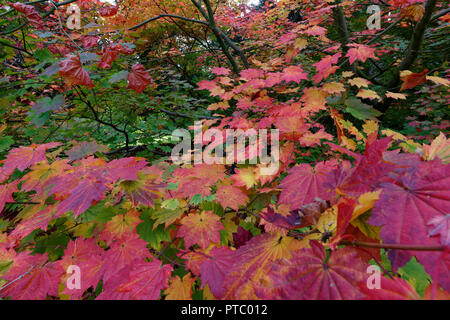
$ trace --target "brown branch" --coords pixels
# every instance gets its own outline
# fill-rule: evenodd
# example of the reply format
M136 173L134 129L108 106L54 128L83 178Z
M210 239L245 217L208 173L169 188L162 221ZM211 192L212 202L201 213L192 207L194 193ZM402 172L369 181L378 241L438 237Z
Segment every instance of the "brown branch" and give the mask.
M135 30L153 21L163 18L173 18L204 25L209 27L209 24L206 22L201 20L193 19L181 16L170 14L160 14L156 16L146 20L128 29L131 30Z
M340 244L345 245L349 245L359 247L377 248L401 250L414 251L445 251L447 247L443 246L431 246L421 245L399 244L385 244L365 242L355 241L341 241Z

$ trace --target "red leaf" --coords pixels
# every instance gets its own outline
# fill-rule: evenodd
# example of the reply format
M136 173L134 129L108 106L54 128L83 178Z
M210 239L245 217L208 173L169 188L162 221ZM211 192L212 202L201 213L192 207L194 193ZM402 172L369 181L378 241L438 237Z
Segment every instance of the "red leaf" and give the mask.
M12 3L9 5L19 12L23 13L32 25L38 29L41 29L43 26L43 22L40 15L39 15L34 6L30 5L28 5L18 2L14 3Z
M400 91L401 91L412 88L425 82L427 81L426 76L428 72L428 69L425 69L423 72L419 73L408 73L405 75L400 77L403 82Z
M210 257L203 261L201 265L200 264L201 274L202 288L207 284L208 284L212 294L217 298L220 299L224 296L224 284L227 278L228 272L234 262L234 252L227 247L215 247L210 251L209 255Z
M307 75L303 70L301 66L289 66L283 70L282 74L280 79L286 81L286 83L293 81L294 82L298 84L302 80L307 80Z
M250 231L246 230L240 226L239 225L237 232L238 233L233 233L233 243L235 248L237 249L242 246L246 244L252 237L252 233Z
M332 64L336 64L341 56L341 55L342 54L338 53L334 55L333 56L329 55L321 59L322 60L312 65L316 67L316 68L318 72L313 78L314 82L318 84L321 80L325 79L331 74L335 72L339 67L337 66L332 66Z
M104 255L104 261L102 269L102 273L104 273L103 281L108 282L112 278L114 283L114 276L119 273L123 268L128 269L138 261L150 256L149 250L146 248L147 242L139 238L138 234L134 234L119 241L114 242L109 250L106 251Z
M226 185L220 184L217 189L216 194L216 200L221 204L224 209L228 207L235 210L239 210L239 206L245 205L249 199L247 195L239 188L231 185Z
M18 191L17 186L19 181L14 181L14 182L7 184L0 185L0 213L1 213L4 207L6 202L14 202L14 200L12 196L13 193Z
M84 48L88 49L93 47L97 45L100 38L96 36L84 35L80 38L84 47Z
M132 89L139 93L142 93L147 86L152 82L152 79L148 72L147 72L142 64L137 64L133 65L132 70L128 75L128 83L127 88Z
M54 296L58 296L58 287L62 273L63 272L51 262L46 263L48 259L47 254L39 255L40 254L32 255L28 252L21 252L14 258L14 262L12 267L2 278L9 282L10 284L0 291L0 297L11 297L16 300L43 300L49 295Z
M363 44L349 44L346 46L351 47L348 51L346 55L349 59L350 64L352 64L357 60L364 62L369 58L377 59L374 54L375 54L375 49Z
M301 249L293 253L292 259L284 259L272 263L272 269L268 276L270 285L266 288L263 287L257 290L261 298L268 299L319 300L347 300L362 299L364 296L359 288L359 283L367 277L366 270L366 266L359 257L359 253L353 248L344 248L333 251L328 260L325 249L319 241L310 241L311 248L307 248Z
M61 145L61 143L55 142L43 144L38 145L34 144L27 147L23 146L11 150L8 155L4 162L3 170L17 169L23 171L31 166L36 163L46 160L46 156L45 154L46 150L54 148Z
M116 15L118 11L118 6L115 6L107 5L105 6L100 8L99 10L99 14L103 17L110 17Z
M384 277L380 277L380 288L369 289L365 281L360 284L360 288L365 295L367 300L420 300L420 297L411 285L403 279L396 277L391 279Z
M154 259L150 262L142 262L133 264L130 268L124 269L120 272L115 274L111 280L105 283L104 290L97 298L97 300L154 300L159 299L162 290L168 287L168 280L173 270L172 266L168 265L162 265L161 261Z
M78 52L77 55L66 55L67 59L63 60L59 62L59 66L58 75L62 76L66 81L68 85L84 85L90 88L95 87L87 71L83 69Z
M336 161L327 161L325 162L319 162L314 168L307 164L301 164L288 170L289 174L280 184L280 188L283 189L280 195L279 203L285 204L289 204L291 209L294 210L313 201L317 197L324 200L329 200L331 193L323 184L327 179L326 175L336 167L337 163Z
M177 233L177 237L184 237L185 244L185 248L188 248L197 243L201 248L206 249L211 242L216 243L220 243L220 237L219 230L223 230L224 226L220 222L220 217L210 211L202 211L200 214L194 213L188 215L181 220L181 226Z
M375 203L369 223L376 226L383 226L380 235L384 243L391 244L409 244L436 245L437 241L429 237L430 228L428 224L438 217L446 216L450 203L450 194L447 189L450 184L450 166L444 165L438 160L421 163L414 171L408 171L391 182L381 184L382 190L379 200ZM394 271L408 262L412 255L411 251L394 250L389 253L389 257L392 263ZM437 257L440 253L430 252L417 253L418 260L427 268L437 267L442 261ZM449 273L444 265L439 277L447 277L446 283L440 283L445 290L449 290ZM427 270L432 277L432 273Z
M55 263L61 268L64 273L66 273L70 265L75 265L80 268L81 276L80 283L82 288L78 289L71 289L64 287L63 294L71 295L72 299L80 298L85 291L91 287L96 288L103 275L101 271L103 259L104 250L97 246L95 239L88 239L78 238L74 241L70 241L67 247L64 251L64 257ZM70 274L67 274L62 280L65 285Z

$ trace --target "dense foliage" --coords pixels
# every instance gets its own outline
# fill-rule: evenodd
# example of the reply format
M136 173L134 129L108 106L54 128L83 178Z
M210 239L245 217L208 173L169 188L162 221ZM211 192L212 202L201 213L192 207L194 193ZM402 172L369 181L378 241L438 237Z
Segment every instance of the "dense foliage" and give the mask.
M448 67L450 14L446 1L428 0L351 1L331 0L282 0L250 5L232 0L118 0L115 5L92 0L42 1L2 3L0 13L0 298L22 299L448 299L450 287L450 182L449 97L450 73ZM252 153L248 142L243 163L183 164L172 162L171 151L179 141L171 133L176 129L194 129L194 122L201 121L201 129L279 130L279 160L274 147ZM381 28L367 29L367 7L374 4L381 9ZM372 265L382 270L378 289L369 285ZM278 168L269 174L263 173L266 150ZM81 277L81 287L70 286L76 266ZM69 27L77 24L75 2L80 10L80 28Z

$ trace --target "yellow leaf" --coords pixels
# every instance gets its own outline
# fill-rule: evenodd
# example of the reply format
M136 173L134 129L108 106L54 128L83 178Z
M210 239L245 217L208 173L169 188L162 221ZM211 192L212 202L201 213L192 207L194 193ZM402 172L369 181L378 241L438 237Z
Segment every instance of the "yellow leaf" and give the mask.
M337 94L345 91L344 85L342 83L334 82L331 82L324 84L322 88L325 91L331 94Z
M376 239L380 240L380 233L381 227L378 227L367 224L362 218L361 216L351 222L351 226L352 225L360 230L363 234L372 239Z
M358 197L358 204L354 209L352 217L352 220L354 220L362 214L369 210L373 208L375 201L378 200L379 196L381 192L381 188L380 190L373 192L368 192L363 194Z
M361 98L370 99L376 99L381 100L381 99L375 91L367 89L360 89L357 95L356 96Z
M305 48L306 47L308 43L306 39L302 38L297 38L294 42L294 48L297 50L301 50Z
M445 85L446 86L450 86L450 81L446 79L434 76L426 76L426 80L429 80L437 84Z
M377 121L373 120L367 120L365 124L362 125L363 129L364 132L368 135L369 135L374 132L378 132L379 128L379 125Z
M348 149L352 151L355 151L356 149L356 145L355 141L354 141L350 139L345 136L341 136L342 140L341 145Z
M169 286L165 291L167 295L166 300L192 300L192 292L191 288L195 280L196 279L191 277L190 273L187 273L181 280L178 276L174 276Z
M346 71L342 72L342 77L347 78L348 78L354 75L354 73L350 71Z
M348 83L359 88L364 87L368 87L369 84L371 84L371 82L363 78L357 77L356 78L350 79L349 78Z
M423 145L422 148L424 155L424 160L433 160L436 156L441 159L443 163L447 164L450 163L450 137L448 140L442 132L440 132L439 136L434 139L430 145Z
M386 95L386 97L392 98L398 100L396 99L400 99L405 100L406 99L406 95L401 93L395 93L388 91L387 91L385 95Z

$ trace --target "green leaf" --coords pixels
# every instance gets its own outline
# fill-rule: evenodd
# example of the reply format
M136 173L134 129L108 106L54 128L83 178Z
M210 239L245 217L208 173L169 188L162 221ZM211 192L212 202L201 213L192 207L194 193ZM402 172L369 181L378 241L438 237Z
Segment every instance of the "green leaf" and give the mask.
M144 217L144 222L140 224L136 227L136 231L144 241L145 240L156 250L160 250L162 247L161 241L169 241L171 240L169 232L165 229L163 225L159 225L154 230L155 221Z
M58 95L53 98L47 97L45 97L36 101L36 103L32 106L32 110L34 110L36 115L36 116L40 116L41 114L46 112L49 111L53 111L57 110L62 107L65 103L65 100L63 95Z
M8 149L14 142L14 141L11 136L1 136L0 139L0 152L2 152Z
M177 199L166 199L161 203L161 207L166 209L173 210L174 210L179 207L179 200Z
M362 120L375 119L376 117L381 115L381 113L369 105L363 103L360 99L353 97L352 97L345 100L345 105L347 106L346 111L356 118L360 120Z
M190 203L190 204L195 205L197 205L201 203L202 202L202 198L201 194L196 194L191 198Z
M415 289L420 296L423 297L426 288L431 282L431 278L425 271L424 267L413 257L406 265L401 268L399 268L398 273L407 281L412 284Z
M109 79L109 83L115 83L120 81L123 80L127 79L128 75L128 71L124 70L121 71L116 73L112 75Z

